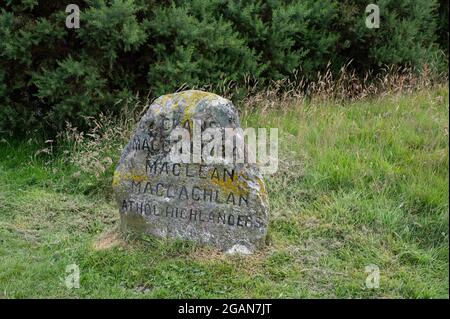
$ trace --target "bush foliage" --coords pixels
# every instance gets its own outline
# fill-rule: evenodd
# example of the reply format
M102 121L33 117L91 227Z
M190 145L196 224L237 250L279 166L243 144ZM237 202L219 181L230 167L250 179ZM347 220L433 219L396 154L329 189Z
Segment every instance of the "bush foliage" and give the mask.
M56 132L64 127L66 120L81 128L86 125L85 117L105 113L117 113L124 102L137 94L155 96L175 90L183 85L194 86L229 83L243 84L250 77L262 85L267 81L292 76L294 69L308 81L329 66L334 73L350 61L353 68L360 74L370 70L376 70L387 64L408 65L418 70L424 65L440 70L446 69L448 58L448 2L433 0L380 0L380 29L368 29L365 24L367 2L358 0L302 1L276 0L150 0L103 0L69 1L79 5L81 12L80 29L69 29L65 26L67 2L62 1L4 0L0 9L0 131L20 133L43 129L47 132Z

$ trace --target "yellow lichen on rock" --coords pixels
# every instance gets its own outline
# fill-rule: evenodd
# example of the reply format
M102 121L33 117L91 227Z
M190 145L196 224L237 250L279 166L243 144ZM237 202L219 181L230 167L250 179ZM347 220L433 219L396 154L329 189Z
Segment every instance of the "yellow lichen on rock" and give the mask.
M121 172L118 171L114 172L112 185L113 187L117 186L120 182L124 180L127 181L142 182L140 181L148 180L148 176L145 174L139 174L131 172Z
M189 121L189 127L192 128L191 114L195 111L195 107L199 104L200 101L205 100L212 100L220 97L212 93L194 90L189 91L181 92L179 98L184 102L184 106L183 117L181 121L182 126L187 121Z
M239 180L238 178L234 180L230 179L231 178L221 179L213 178L212 176L212 172L210 172L209 175L211 183L217 186L225 193L234 193L235 195L242 196L247 196L249 192L249 188L247 184L244 180L244 182Z
M264 201L268 200L267 199L267 194L264 182L263 181L260 177L257 177L256 180L259 186L259 193Z

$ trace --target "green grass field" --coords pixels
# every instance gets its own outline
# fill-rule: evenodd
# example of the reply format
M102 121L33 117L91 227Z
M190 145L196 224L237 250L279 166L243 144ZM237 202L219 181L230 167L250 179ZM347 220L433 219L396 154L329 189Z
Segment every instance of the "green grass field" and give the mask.
M213 249L182 242L144 238L140 240L123 238L117 232L119 215L112 198L111 182L113 169L120 153L120 145L111 146L105 151L100 148L93 158L109 156L105 171L97 170L97 174L81 169L83 165L70 161L72 154L70 146L57 148L49 154L41 151L43 143L38 144L32 139L23 141L1 140L0 145L0 298L11 298L323 298L449 298L449 198L448 87L438 87L407 95L389 95L385 97L340 105L324 102L291 104L289 111L246 114L242 119L243 126L264 127L278 127L280 132L280 166L277 175L266 178L271 206L267 247L258 254L248 257L223 255ZM80 269L80 289L68 289L64 284L68 264L77 264ZM380 274L379 288L367 289L365 266L378 265Z

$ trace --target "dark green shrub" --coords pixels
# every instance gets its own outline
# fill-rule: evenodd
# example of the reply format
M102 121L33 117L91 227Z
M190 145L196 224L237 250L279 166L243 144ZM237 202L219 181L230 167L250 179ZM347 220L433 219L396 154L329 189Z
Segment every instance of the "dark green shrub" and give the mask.
M449 19L449 6L450 2L447 0L439 0L439 5L438 12L439 10L438 23L438 41L440 46L446 55L448 56L449 52L449 23L448 25Z
M0 131L21 134L34 130L52 134L64 128L66 120L81 128L86 126L85 116L94 116L101 112L114 114L120 111L121 102L137 94L155 96L186 86L218 85L229 80L241 87L247 77L257 80L262 87L268 80L290 77L295 69L309 81L330 65L334 73L351 60L351 67L361 74L367 71L380 69L385 64L408 65L419 69L425 64L439 70L446 68L447 58L440 51L448 52L448 22L442 17L448 17L448 2L433 0L380 0L381 24L380 29L367 29L364 22L366 1L350 0L317 1L313 0L294 1L284 0L152 0L102 0L70 1L79 5L81 10L81 28L68 30L65 25L67 3L61 1L5 0L0 7ZM447 13L442 13L442 7L447 8Z

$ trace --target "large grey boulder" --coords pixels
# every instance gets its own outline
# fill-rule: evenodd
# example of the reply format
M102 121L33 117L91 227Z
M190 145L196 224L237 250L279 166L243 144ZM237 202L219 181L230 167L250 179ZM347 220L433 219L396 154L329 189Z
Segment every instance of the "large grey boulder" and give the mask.
M185 163L173 159L169 153L176 143L171 136L175 128L185 128L192 138L196 124L200 123L202 132L211 127L222 129L240 127L238 114L232 103L228 100L214 94L200 91L190 90L158 97L149 107L123 151L113 179L113 186L121 217L121 228L125 231L129 231L148 234L164 238L177 238L215 246L230 253L251 253L264 244L268 222L268 209L267 196L264 181L256 165L225 160L212 163L192 161Z

